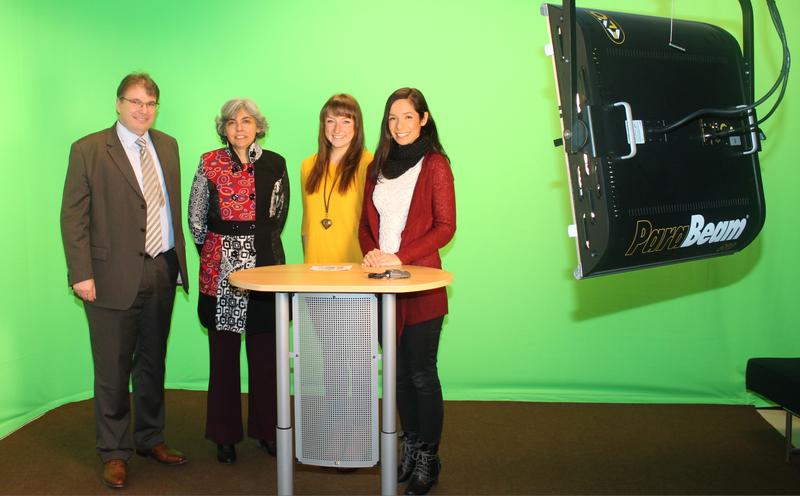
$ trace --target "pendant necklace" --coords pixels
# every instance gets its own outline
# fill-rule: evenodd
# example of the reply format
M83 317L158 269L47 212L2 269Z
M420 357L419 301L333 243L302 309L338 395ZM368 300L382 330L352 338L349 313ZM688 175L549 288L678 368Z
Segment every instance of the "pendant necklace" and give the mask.
M331 199L338 177L333 181L331 190L328 194L327 189L327 179L328 173L327 169L324 177L323 196L323 202L325 210L325 217L321 220L321 224L324 229L329 229L332 224L332 220L328 216Z

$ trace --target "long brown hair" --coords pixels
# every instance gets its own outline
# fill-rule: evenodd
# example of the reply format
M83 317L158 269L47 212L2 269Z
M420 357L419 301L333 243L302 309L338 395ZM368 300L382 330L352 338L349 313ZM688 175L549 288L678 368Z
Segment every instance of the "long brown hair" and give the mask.
M439 140L436 125L424 96L418 89L406 87L397 90L390 95L386 103L382 121L379 142L374 155L372 166L369 170L370 179L378 178L389 156L393 142L388 123L388 118L392 104L397 100L408 99L413 105L420 118L424 117L425 112L428 112L428 119L425 125L421 128L420 135L428 141L431 150L436 152L448 158Z
M364 138L362 113L359 105L355 98L348 94L335 94L323 106L319 115L318 150L315 162L306 182L305 189L307 193L313 193L317 191L324 176L330 161L332 145L325 136L325 121L328 115L337 116L344 116L354 120L354 136L336 170L335 175L339 180L338 190L342 194L346 193L355 180L358 167L361 160L364 147Z

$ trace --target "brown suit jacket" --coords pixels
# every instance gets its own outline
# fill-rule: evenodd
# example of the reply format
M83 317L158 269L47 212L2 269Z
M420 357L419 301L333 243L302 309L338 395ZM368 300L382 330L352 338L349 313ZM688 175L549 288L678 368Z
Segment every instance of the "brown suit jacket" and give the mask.
M88 135L72 144L62 200L61 217L61 229L68 270L68 284L72 284L89 279L95 279L96 297L94 304L100 307L123 310L131 306L137 294L143 268L146 218L146 204L134 172L116 132L115 125L110 128ZM188 291L184 238L182 229L179 152L176 140L167 134L151 129L150 135L161 165L169 198L177 259L183 288Z

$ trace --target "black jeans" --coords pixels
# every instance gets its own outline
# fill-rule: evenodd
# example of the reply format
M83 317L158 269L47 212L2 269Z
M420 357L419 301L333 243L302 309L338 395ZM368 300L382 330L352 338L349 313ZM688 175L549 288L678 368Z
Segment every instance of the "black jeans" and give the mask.
M439 444L443 425L443 401L437 366L437 355L444 316L405 327L397 347L397 402L401 425L404 431L416 433L423 442L430 444Z

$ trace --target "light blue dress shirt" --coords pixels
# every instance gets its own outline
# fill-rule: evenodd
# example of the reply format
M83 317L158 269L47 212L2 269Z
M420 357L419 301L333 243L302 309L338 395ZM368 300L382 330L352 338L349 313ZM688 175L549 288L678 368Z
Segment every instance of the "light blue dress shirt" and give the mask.
M170 205L170 199L166 189L163 173L159 159L150 137L149 132L144 134L148 149L153 159L165 201L164 205L160 210L160 214L162 237L162 248L164 252L174 248L174 233L172 227L172 223ZM131 165L140 187L140 191L143 191L143 177L140 156L140 147L135 141L140 137L129 130L118 121L116 125L116 131L125 151Z

